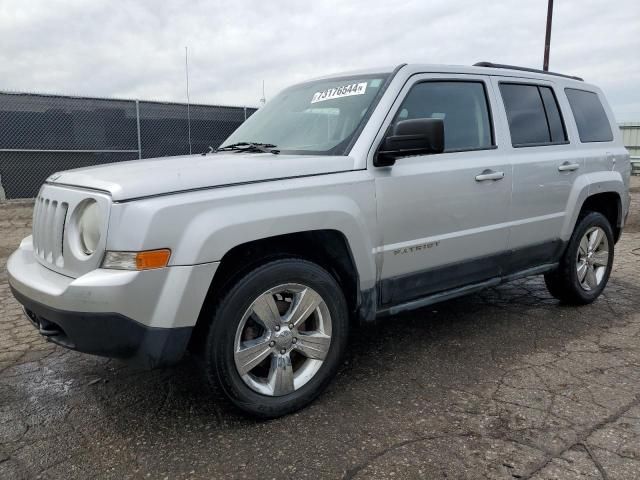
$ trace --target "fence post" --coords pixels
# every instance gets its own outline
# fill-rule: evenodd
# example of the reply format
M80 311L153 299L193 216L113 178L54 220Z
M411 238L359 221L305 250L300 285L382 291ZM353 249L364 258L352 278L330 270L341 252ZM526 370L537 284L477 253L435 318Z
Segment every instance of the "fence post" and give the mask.
M2 184L2 179L0 175L0 203L6 201L6 196L5 191Z
M244 110L244 119L246 122L247 116L247 108L245 105Z
M136 109L137 131L138 154L140 159L142 158L141 153L141 136L140 121L139 100L135 100Z

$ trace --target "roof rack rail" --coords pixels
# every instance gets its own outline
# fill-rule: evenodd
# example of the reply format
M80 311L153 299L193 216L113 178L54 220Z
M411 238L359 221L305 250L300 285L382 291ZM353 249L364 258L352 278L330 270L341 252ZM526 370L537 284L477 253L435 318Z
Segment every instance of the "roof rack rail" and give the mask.
M547 71L531 68L503 64L499 64L488 62L482 61L484 62L476 62L473 66L494 68L503 69L509 69L537 73L558 76L573 79L575 80L584 81L583 78L575 76L567 75L554 72Z

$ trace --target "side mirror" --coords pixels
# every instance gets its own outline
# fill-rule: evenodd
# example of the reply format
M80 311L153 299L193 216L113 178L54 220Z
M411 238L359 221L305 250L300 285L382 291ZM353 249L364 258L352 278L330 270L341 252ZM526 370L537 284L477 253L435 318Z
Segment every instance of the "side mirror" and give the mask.
M393 133L384 139L374 159L374 166L390 166L394 164L397 158L414 155L441 153L444 151L444 123L442 119L434 118L420 118L418 119L410 119L397 122L393 130Z

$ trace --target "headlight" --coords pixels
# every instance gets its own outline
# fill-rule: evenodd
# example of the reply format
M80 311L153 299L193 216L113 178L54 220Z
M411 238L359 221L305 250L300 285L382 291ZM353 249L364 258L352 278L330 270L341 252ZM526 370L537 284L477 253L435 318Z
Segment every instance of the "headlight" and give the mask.
M79 246L83 253L89 256L95 252L99 243L101 235L100 228L101 222L100 211L97 202L92 199L87 199L80 205L81 211L78 217L77 224L77 228L79 239Z

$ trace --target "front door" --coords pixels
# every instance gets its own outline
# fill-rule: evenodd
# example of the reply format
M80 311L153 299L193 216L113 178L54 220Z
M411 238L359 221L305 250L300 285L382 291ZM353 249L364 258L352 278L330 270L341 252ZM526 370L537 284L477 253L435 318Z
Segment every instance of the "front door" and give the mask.
M440 118L444 120L445 148L444 153L400 158L392 167L373 168L376 185L378 219L383 243L377 248L379 275L379 295L381 306L393 305L461 286L480 282L501 275L500 258L507 248L508 227L507 222L512 180L510 165L497 147L492 111L496 109L492 87L488 77L472 75L431 75L414 76L403 89L386 121L384 132L398 120L418 118Z

